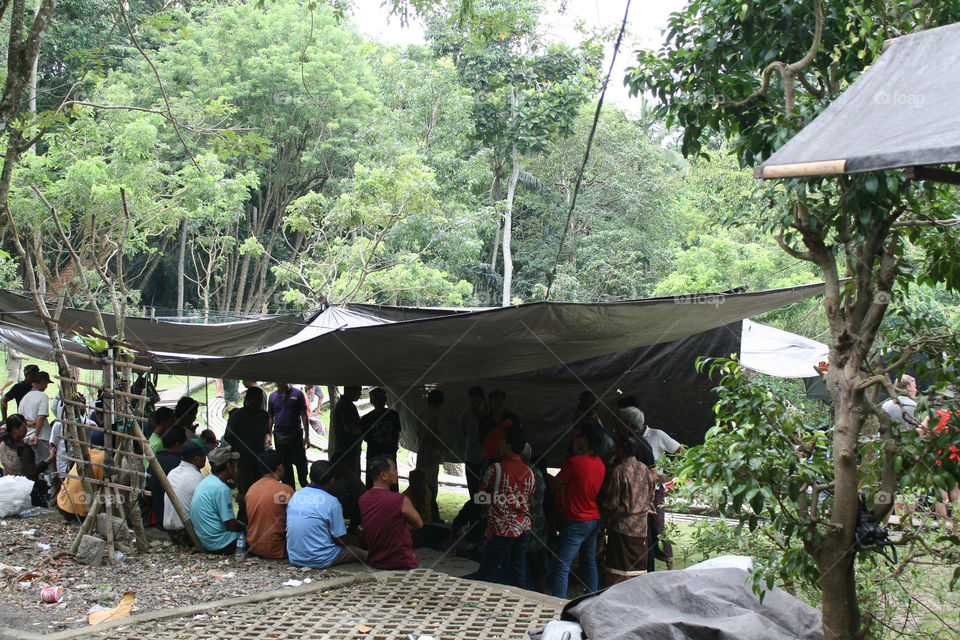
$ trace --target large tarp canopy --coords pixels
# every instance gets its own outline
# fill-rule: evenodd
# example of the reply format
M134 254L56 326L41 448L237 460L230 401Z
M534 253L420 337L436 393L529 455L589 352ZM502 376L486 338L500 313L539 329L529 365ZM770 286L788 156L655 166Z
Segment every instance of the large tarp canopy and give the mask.
M414 449L418 438L416 413L423 407L424 385L440 384L447 396L441 435L451 460L461 460L467 444L459 430L459 415L466 407L466 390L474 385L506 391L508 407L519 415L539 455L561 460L571 436L572 416L579 394L589 389L599 400L598 410L606 424L612 424L619 391L637 397L650 422L686 444L697 444L713 423L714 381L696 370L697 358L739 356L746 365L780 377L813 375L813 365L825 358L825 345L744 319L807 299L824 291L822 283L757 292L680 296L611 303L583 304L543 302L495 309L429 309L368 305L329 306L306 322L293 316L238 323L203 325L160 322L144 318L127 318L127 326L144 331L130 340L150 353L137 355L137 363L155 366L157 371L203 377L336 385L378 385L386 388L405 425L403 444ZM0 341L34 357L54 359L48 335L35 329L40 315L26 310L20 296L0 295ZM71 328L88 329L96 327L91 312L69 308L63 314ZM78 354L87 352L84 346L67 340L64 347ZM221 349L238 355L215 356L218 345L235 340ZM88 367L97 366L88 360L70 359L71 364ZM195 352L170 350L185 344Z
M157 357L162 369L190 375L327 384L413 386L433 382L453 382L512 375L575 362L645 346L666 343L714 329L823 293L821 283L759 292L667 297L625 302L587 304L540 302L510 307L462 312L438 309L435 315L391 322L384 316L404 312L399 308L385 308L382 314L370 309L330 307L312 323L287 341L250 355L223 357ZM409 313L425 315L423 310Z
M809 124L758 168L758 176L766 179L853 173L898 168L960 163L960 23L899 37L893 42L871 67Z

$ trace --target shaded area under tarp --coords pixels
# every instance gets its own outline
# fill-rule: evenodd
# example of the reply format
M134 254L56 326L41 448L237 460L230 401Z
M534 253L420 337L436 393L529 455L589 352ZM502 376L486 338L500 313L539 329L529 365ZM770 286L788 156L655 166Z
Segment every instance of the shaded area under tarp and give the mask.
M126 342L140 349L157 352L216 355L220 356L250 353L274 344L301 331L308 321L303 314L295 313L269 317L213 324L174 322L137 316L127 316L124 322ZM32 299L0 288L0 321L28 329L44 332L45 326L37 311ZM59 316L61 331L68 332L71 327L99 333L95 312L66 306ZM103 313L104 323L109 334L115 336L116 326L113 314ZM49 316L54 316L54 308L50 306Z
M637 640L653 638L661 640L819 640L823 638L821 615L819 611L788 593L776 588L766 591L762 601L752 590L752 581L748 572L734 567L656 572L639 576L613 586L597 594L592 594L572 601L564 607L563 620L577 620L590 640Z
M559 464L564 460L573 437L573 414L581 392L589 390L599 399L598 413L609 432L616 422L617 391L637 397L649 425L662 429L685 445L702 444L705 432L716 422L712 408L717 399L712 390L717 383L695 369L699 357L731 357L741 348L741 322L735 323L668 343L645 346L566 365L559 365L526 373L442 385L446 396L444 440L448 442L460 442L461 449L453 452L458 459L464 457L466 444L457 430L460 415L467 407L466 391L476 383L488 393L499 388L507 394L506 406L519 416L522 426L526 429L536 456L545 458L552 464Z
M900 37L845 91L820 114L759 167L758 177L777 178L852 173L916 166L960 163L960 65L960 22Z

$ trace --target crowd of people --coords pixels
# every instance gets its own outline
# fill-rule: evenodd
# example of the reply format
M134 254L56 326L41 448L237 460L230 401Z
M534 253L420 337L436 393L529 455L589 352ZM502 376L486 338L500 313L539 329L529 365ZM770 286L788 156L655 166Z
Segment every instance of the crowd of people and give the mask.
M477 553L480 567L469 577L546 591L565 598L572 570L586 591L598 589L600 566L608 584L654 569L654 557L671 562L670 545L656 543L662 529L663 478L658 477L654 460L681 447L673 438L645 424L643 413L630 397L619 398L616 425L601 425L595 396L584 394L570 424L572 437L560 470L551 475L545 462L534 455L519 416L507 408L505 392L471 388L458 426L468 445L465 467L469 498L451 524L441 522L438 501L439 467L450 454L441 437L445 398L442 389L430 390L417 417L416 463L404 492L400 494L397 461L402 427L399 413L388 405L387 391L377 387L368 393L372 409L361 416L356 404L363 390L346 386L331 413L328 458L308 464L306 451L311 445L311 391L280 382L269 396L256 381L243 381L242 398L231 404L223 437L197 427L198 402L185 395L174 408L156 407L144 431L166 483L149 467L142 473L149 495L141 504L145 524L165 530L176 544L192 544L181 514L186 515L202 548L210 553L234 554L239 540L252 554L317 569L355 561L377 569L411 569L421 566L416 547ZM24 378L0 398L5 429L0 441L0 462L5 472L34 479L33 504L56 507L68 521L81 523L88 506L77 468L71 464L62 422L64 402L45 395L51 377L31 364L23 370ZM103 479L103 408L96 402L90 407L87 434L94 478ZM366 444L366 481L361 480L361 447ZM18 413L6 414L11 401L18 402Z

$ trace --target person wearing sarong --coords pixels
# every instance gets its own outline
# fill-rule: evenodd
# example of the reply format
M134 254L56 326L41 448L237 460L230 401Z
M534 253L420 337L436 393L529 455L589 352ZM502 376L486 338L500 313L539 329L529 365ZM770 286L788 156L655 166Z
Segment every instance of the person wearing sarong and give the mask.
M636 459L637 439L631 434L622 434L618 439L615 451L617 464L612 470L601 505L606 524L607 540L605 560L605 580L607 586L647 573L648 555L648 516L656 511L653 505L655 490L655 478L650 469Z

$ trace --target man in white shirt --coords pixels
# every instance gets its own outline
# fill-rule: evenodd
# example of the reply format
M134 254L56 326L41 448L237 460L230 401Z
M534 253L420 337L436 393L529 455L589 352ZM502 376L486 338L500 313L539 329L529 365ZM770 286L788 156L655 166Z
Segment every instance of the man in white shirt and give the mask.
M189 513L194 493L197 487L203 478L200 470L205 466L206 458L204 451L195 442L187 441L181 448L180 453L182 459L178 467L174 468L167 476L169 482L185 511ZM164 507L162 524L163 528L169 532L174 541L180 543L185 541L184 532L184 525L176 511L168 495L163 495Z
M665 453L677 453L683 446L663 431L646 425L643 412L636 407L628 406L620 409L619 414L621 419L636 435L644 438L650 445L655 460L659 460Z
M51 427L48 419L50 398L44 393L51 381L48 372L38 371L33 378L32 390L24 396L19 405L19 411L26 420L28 428L25 440L28 445L34 447L37 460L44 460L48 459Z
M915 415L917 404L916 398L918 394L916 379L912 376L905 374L900 379L895 387L898 392L897 400L889 399L883 403L882 408L891 418L894 424L894 430L900 432L919 427L920 423L916 420Z

